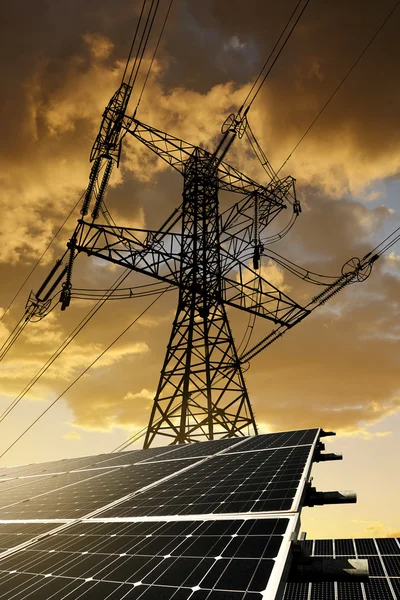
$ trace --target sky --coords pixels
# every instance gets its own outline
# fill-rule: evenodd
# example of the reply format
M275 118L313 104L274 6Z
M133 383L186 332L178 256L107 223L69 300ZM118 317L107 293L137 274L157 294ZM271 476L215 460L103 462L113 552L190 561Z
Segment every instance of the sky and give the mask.
M86 187L90 169L89 154L100 125L102 112L120 83L140 8L138 1L46 0L19 0L1 5L3 94L0 103L1 144L0 195L0 307L2 314ZM253 360L245 379L261 433L318 426L338 433L327 442L327 450L344 453L344 461L317 465L312 471L318 489L355 489L360 497L356 506L305 509L302 524L310 537L392 536L400 531L395 499L400 492L396 460L400 445L399 336L400 246L377 262L368 281L348 287ZM400 89L398 73L400 8L390 19L281 172L294 177L303 211L288 235L271 249L316 272L337 276L348 258L361 257L399 225L400 143L398 112ZM27 463L111 451L147 423L178 298L174 291L161 298L98 363L65 394L66 387L148 305L149 299L109 301L2 423L2 453L60 393L60 400L1 460L1 464ZM207 149L215 148L224 119L241 104L295 5L268 0L205 0L201 3L175 0L137 115L143 121ZM248 114L251 127L273 166L279 168L393 7L393 0L311 2ZM181 201L182 178L133 139L125 139L120 168L114 171L105 201L118 225L156 229ZM76 299L64 313L57 309L42 321L30 324L0 364L0 409L6 409L92 306ZM30 289L37 289L69 239L79 214L76 209L0 323L0 340L5 340L22 315ZM121 272L113 265L81 255L74 264L74 287L105 289ZM298 281L275 264L264 260L262 273L292 297L304 304L321 290ZM227 160L262 183L268 180L244 139L235 141ZM228 311L236 341L241 341L246 321L232 309ZM125 285L140 285L151 281L133 272ZM130 105L134 111L142 79L141 74ZM143 65L147 67L157 37L153 37ZM220 202L225 207L237 199L224 194ZM256 334L261 337L267 324L257 321ZM163 15L168 2L161 0Z

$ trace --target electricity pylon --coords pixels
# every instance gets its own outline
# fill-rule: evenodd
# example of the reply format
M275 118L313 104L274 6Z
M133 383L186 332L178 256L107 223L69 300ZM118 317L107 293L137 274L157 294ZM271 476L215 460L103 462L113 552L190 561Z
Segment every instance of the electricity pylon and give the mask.
M69 243L70 254L61 296L62 310L70 303L72 266L77 253L84 252L176 286L179 290L178 304L143 447L149 447L158 435L167 436L172 444L258 433L242 370L242 364L236 349L226 311L227 305L250 313L285 326L294 317L301 318L309 312L267 281L257 272L262 251L261 234L276 216L290 205L295 214L300 213L295 194L294 181L290 176L280 180L274 177L267 186L261 185L231 166L223 160L236 136L242 137L246 124L246 115L231 115L224 124L222 138L214 154L124 115L131 90L124 82L114 95L105 111L102 124L91 153L92 168L81 212L82 216ZM119 162L122 138L128 134L132 135L183 175L183 202L158 231L134 229L96 222L103 209L102 202L113 165ZM219 190L240 194L241 198L222 214L219 209ZM85 219L93 202L92 221ZM36 296L35 301L39 307L42 299Z

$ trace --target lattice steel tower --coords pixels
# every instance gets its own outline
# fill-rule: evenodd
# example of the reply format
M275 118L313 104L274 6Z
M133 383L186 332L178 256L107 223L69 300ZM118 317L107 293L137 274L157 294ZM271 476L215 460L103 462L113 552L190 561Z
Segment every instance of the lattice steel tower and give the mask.
M247 124L246 114L231 115L224 124L221 140L213 154L124 115L132 89L124 82L106 107L102 124L91 153L92 168L81 212L82 216L69 243L70 253L61 295L62 309L67 307L73 294L71 279L73 262L78 252L96 256L179 287L179 301L143 447L149 447L158 435L167 436L172 444L258 433L242 370L246 357L239 357L226 313L226 304L271 321L286 329L309 313L263 278L258 270L263 249L260 236L269 223L284 209L291 204L294 219L300 211L291 176L281 180L273 176L267 186L262 186L222 160L236 136L242 136ZM131 134L182 174L184 179L183 202L158 231L143 230L119 227L109 219L103 200L113 164L119 162L122 140L125 134ZM56 275L57 265L38 293L30 298L33 311L45 309L45 288ZM243 196L226 211L220 213L218 194L221 189ZM93 208L91 221L84 220L92 203ZM108 224L97 223L102 214Z
M221 268L218 187L216 160L196 149L185 164L182 215L182 256L180 270L179 301L151 415L145 446L150 445L155 435L162 432L166 435L174 435L178 443L191 441L205 434L209 440L221 435L230 437L252 428L257 432L253 414L223 301Z

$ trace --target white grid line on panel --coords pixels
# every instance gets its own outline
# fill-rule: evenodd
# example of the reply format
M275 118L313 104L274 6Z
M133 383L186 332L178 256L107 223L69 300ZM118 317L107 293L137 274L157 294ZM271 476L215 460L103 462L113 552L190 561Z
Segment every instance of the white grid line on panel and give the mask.
M297 534L300 526L299 515L294 515L289 520L289 524L283 536L282 542L277 555L274 559L274 565L267 583L265 590L260 592L265 600L271 600L276 597L277 592L282 588L283 574L288 567L290 546L294 533ZM15 572L35 576L51 577L71 581L82 580L82 585L88 580L84 577L74 577L66 575L60 575L49 573L39 573L30 571L34 565L42 561L43 557L40 553L38 557L27 557L26 568L24 570L24 564ZM118 561L119 555L115 555L115 560L110 563L104 565L102 569L91 579L100 583L103 579L101 572L106 568L108 568ZM76 551L71 552L71 559L61 564L63 569L78 562L80 553ZM215 583L216 589L221 589L217 587L218 582L223 576L230 565L233 559L241 560L234 556L227 561L225 568L219 575L218 579ZM178 588L157 583L157 578L150 586L157 587L160 585L164 588L171 587L171 591L176 589L187 588L184 583ZM124 583L133 586L134 588L135 584L128 581L123 582L106 577L104 579L109 582L123 585ZM203 574L200 583L205 579L215 563L211 563L209 570ZM146 574L146 577L155 570L156 566ZM252 515L248 515L249 520L253 520ZM14 572L9 572L3 571L3 573L11 574ZM227 540L226 548L231 542ZM179 555L175 559L176 563L179 559ZM257 563L261 565L261 557ZM215 521L216 519L210 518L209 521ZM38 591L37 584L34 592ZM192 519L185 519L190 522ZM183 537L180 543L183 544ZM217 560L219 557L213 557ZM99 567L102 565L100 561ZM67 594L64 598L68 598ZM159 576L161 578L162 572Z
M386 568L385 563L382 557L382 555L377 542L375 538L374 541L376 547L377 555L381 564L384 573L389 587L394 600L398 600L397 594L396 593L392 585Z
M14 552L16 552L30 544L34 543L43 538L63 530L68 527L69 527L75 523L79 523L83 519L93 517L128 500L141 492L156 486L160 483L167 481L175 476L192 468L196 465L208 459L204 459L189 466L152 483L122 497L95 510L90 512L83 516L74 520L70 521L51 531L44 534L41 534L30 541L0 553L0 559Z
M29 497L29 501L30 500L42 497L68 488L73 486L77 486L81 484L103 476L109 473L102 473L91 476L93 477L88 477L79 481L73 482L45 492ZM9 505L0 506L0 510L6 509L19 504L25 502L25 499L13 503L7 504ZM115 467L114 471L119 470L119 467Z

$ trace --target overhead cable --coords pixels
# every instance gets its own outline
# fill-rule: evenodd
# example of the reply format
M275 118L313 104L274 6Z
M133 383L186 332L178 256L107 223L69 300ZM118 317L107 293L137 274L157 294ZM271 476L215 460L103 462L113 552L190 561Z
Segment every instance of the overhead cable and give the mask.
M0 318L0 323L6 314L9 310L29 279L37 268L55 240L81 201L85 193L83 193L73 207L58 229L49 243L37 261L34 265L29 273L12 299L3 313Z
M155 47L149 67L139 96L135 111L135 115L140 104L143 94L145 88L151 71L160 42L167 22L170 11L172 6L173 0L170 1L164 20L158 39L157 43Z
M140 14L137 23L136 28L130 49L126 63L124 71L122 76L121 83L123 83L125 79L125 77L129 64L132 54L136 41L137 37L144 11L147 0L143 0L143 1Z
M385 25L400 4L400 0L399 0L391 10L362 51L345 75L321 109L292 150L277 172L277 175L286 164L310 131L319 118L330 103L337 93L371 45Z
M160 0L151 0L151 4L148 12L136 55L135 60L128 79L128 85L134 87L141 65L147 45L152 28L154 24L155 17L158 9Z
M55 399L21 434L0 454L0 458L1 458L25 436L38 422L75 384L78 381L104 356L109 349L125 335L129 330L162 296L165 292L161 292L156 299L151 302L116 338L73 380L73 382L66 387L61 394L58 395Z
M301 10L287 34L283 42L280 46L279 45L285 33L304 0L299 0L296 6L268 57L244 101L242 108L244 108L247 104L247 111L251 106L259 93L262 87L273 68L294 31L310 0L306 0ZM271 64L267 70L267 67L269 62L272 58L277 47L279 48ZM266 69L266 73L262 78L262 75ZM254 88L258 85L257 89Z
M117 279L103 297L103 298L96 303L75 328L67 337L53 354L34 376L21 392L10 404L3 412L0 416L0 424L19 403L56 360L75 338L78 334L88 323L100 309L108 299L113 290L115 289L127 278L131 271L127 268Z

